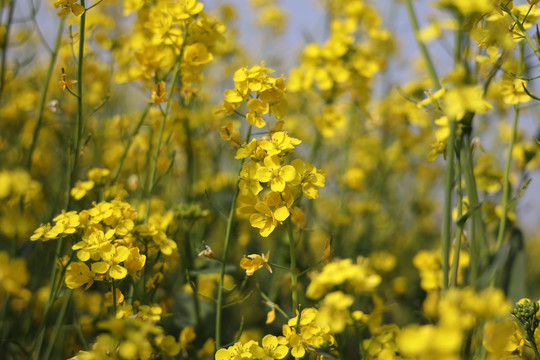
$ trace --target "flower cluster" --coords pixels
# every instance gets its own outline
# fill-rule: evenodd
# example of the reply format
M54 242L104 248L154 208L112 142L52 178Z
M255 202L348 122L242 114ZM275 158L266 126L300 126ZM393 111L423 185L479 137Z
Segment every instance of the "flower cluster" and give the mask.
M242 68L236 71L233 78L235 85L235 89L226 90L224 96L225 100L221 110L227 114L231 114L239 108L243 102L250 98L247 102L247 108L246 119L248 123L258 128L262 128L267 124L263 116L267 114L272 114L278 119L282 119L286 113L287 105L284 94L285 90L284 77L277 78L267 73L275 71L266 67L264 62L260 66L256 65L250 68Z
M335 341L332 331L326 326L319 324L319 311L315 308L306 308L298 315L288 320L287 324L284 324L282 328L282 336L277 337L272 335L267 335L262 339L261 346L255 341L251 340L244 343L238 342L229 347L218 350L215 356L215 360L223 360L249 358L265 360L282 359L289 353L296 358L301 358L308 353L318 354L318 351L329 350L335 345Z
M69 288L74 289L86 284L88 289L95 279L122 279L126 277L128 272L134 275L145 266L146 256L141 253L141 249L134 234L136 213L128 203L117 200L110 202L94 203L94 207L79 213L75 211L63 212L54 218L54 225L46 224L39 227L30 238L33 241L39 240L44 241L55 239L60 236L69 237L73 240L72 250L76 252L76 256L80 262L67 263L66 284ZM91 266L86 265L90 260Z

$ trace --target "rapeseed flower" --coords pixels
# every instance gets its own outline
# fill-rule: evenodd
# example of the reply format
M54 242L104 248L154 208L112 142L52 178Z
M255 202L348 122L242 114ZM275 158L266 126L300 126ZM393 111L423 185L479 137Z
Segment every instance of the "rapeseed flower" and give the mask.
M248 255L242 259L240 263L240 267L246 270L246 274L249 276L253 275L255 271L263 267L263 266L267 268L270 273L272 273L272 269L268 263L269 257L269 251L265 254L260 254L262 255L254 254Z

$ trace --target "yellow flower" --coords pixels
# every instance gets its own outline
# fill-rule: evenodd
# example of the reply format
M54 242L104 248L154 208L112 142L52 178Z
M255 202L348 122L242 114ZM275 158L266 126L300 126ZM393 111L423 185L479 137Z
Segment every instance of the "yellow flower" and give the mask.
M91 168L87 173L88 178L97 182L101 181L105 177L109 176L110 172L110 170L105 168Z
M259 359L264 360L283 359L288 354L288 350L287 346L280 345L276 336L270 335L266 335L262 340L262 347L256 348L254 355Z
M114 235L114 230L109 230L105 233L98 229L92 227L89 235L84 235L82 240L72 246L72 250L78 250L77 257L82 261L86 261L93 257L95 261L97 256L99 259L99 250L105 246L109 245Z
M184 50L183 59L184 57L185 64L193 66L198 66L203 65L213 60L213 56L208 50L205 45L200 43L196 43L191 45L187 45Z
M278 131L273 134L271 140L262 140L259 142L259 146L266 151L268 156L281 155L285 155L290 151L294 150L294 146L300 144L301 140L291 137L289 137L287 133L283 131Z
M33 235L29 237L31 241L41 240L42 241L47 241L51 239L45 236L51 229L52 228L50 224L49 223L47 224L42 224L35 230Z
M113 296L112 291L108 291L110 292L105 293L105 303L104 305L109 307L113 305ZM118 305L124 302L124 296L121 291L117 288L115 289L116 299L116 304Z
M267 237L273 232L277 224L277 221L271 209L263 202L257 202L254 207L255 212L251 214L250 219L250 224L254 227L259 229L260 236Z
M296 178L293 183L295 186L297 183L301 184L303 193L306 198L310 199L314 199L318 198L319 194L318 188L325 187L325 172L321 170L310 164L306 164L300 159L296 159L291 162L291 164L296 170Z
M146 257L144 254L140 254L140 251L138 247L133 247L129 249L129 255L127 259L126 259L124 263L124 267L126 268L129 273L133 274L141 270L144 266L146 261Z
M156 105L158 105L161 103L166 101L165 95L166 96L165 86L165 82L161 81L159 84L155 84L152 89L151 102L152 102Z
M128 272L125 268L119 265L119 263L123 262L129 257L130 253L128 249L124 246L120 246L116 247L110 244L108 244L100 250L101 257L104 261L93 263L91 267L94 272L101 274L108 274L111 278L116 279L121 279L125 278Z
M369 292L373 290L381 283L382 279L379 275L375 273L364 263L353 264L352 259L343 259L325 265L321 273L315 275L308 287L306 292L306 296L313 299L319 298L334 287L346 283L352 287L358 293L365 292Z
M62 211L62 213L58 215L53 219L56 223L45 235L45 237L51 239L56 238L60 234L74 234L77 230L78 226L80 225L79 216L76 211L72 211L68 212Z
M83 198L88 192L94 188L95 183L92 179L88 181L77 181L74 188L72 188L70 193L72 197L76 200L79 200Z
M505 103L508 104L512 104L525 103L530 101L531 97L526 93L524 89L527 85L527 83L525 80L513 78L506 75L503 79L501 86L501 94Z
M354 303L354 298L350 295L346 294L341 291L336 291L328 294L324 298L322 307L320 309L318 321L324 326L328 327L335 333L339 333L344 330L350 318L349 308Z
M259 347L255 341L251 340L244 344L237 342L231 346L226 349L224 348L218 350L215 355L215 360L234 360L247 359L254 358L254 353Z
M0 251L0 300L5 301L6 293L16 296L28 302L32 296L31 292L27 289L24 288L30 279L30 275L26 267L26 261L21 258L10 259L8 253L4 251Z
M87 283L86 290L93 284L95 275L93 271L91 271L85 263L81 262L75 262L71 263L67 269L65 279L66 285L71 289L75 289L80 287Z
M496 355L501 358L508 356L514 351L523 348L525 337L517 323L511 320L506 320L499 322L489 321L484 325L483 334L483 344L487 351Z
M180 344L176 341L174 337L170 335L166 335L161 342L160 346L163 351L164 352L168 355L173 357L179 354L180 352Z
M461 86L454 88L447 89L447 90L443 98L445 106L444 107L445 112L448 117L458 119L458 120L464 116L466 112L481 113L487 113L492 107L488 102L483 99L483 90L481 86L471 86Z
M85 8L81 5L77 3L77 0L59 0L54 3L54 7L57 8L61 7L61 9L57 14L57 16L62 17L66 16L71 11L72 11L74 15L78 16L82 15L85 11Z
M271 191L280 192L284 191L286 184L291 182L295 179L296 175L296 169L291 165L287 165L281 166L280 159L276 156L268 156L264 158L264 166L258 168L255 175L255 179L263 183L270 182Z
M264 266L267 268L270 273L272 273L272 270L268 263L269 257L269 251L265 254L260 254L262 255L254 254L248 255L241 260L240 264L241 268L245 269L248 276L253 275L255 271L256 271Z

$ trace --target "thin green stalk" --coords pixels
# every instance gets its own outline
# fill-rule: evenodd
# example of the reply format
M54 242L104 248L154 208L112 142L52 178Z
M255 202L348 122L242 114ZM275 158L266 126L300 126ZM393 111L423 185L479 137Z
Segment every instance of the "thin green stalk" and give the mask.
M514 114L510 139L503 180L503 192L501 202L502 211L500 224L499 225L495 250L495 254L500 249L503 243L507 227L508 211L511 199L510 200L511 191L510 176L513 151L517 136L517 128L520 109L520 104L518 103L514 105ZM520 44L520 57L518 67L518 75L522 75L524 54L524 45ZM490 286L494 286L496 281L499 276L501 270L496 268L490 280Z
M128 138L128 141L125 147L119 162L114 172L110 184L114 184L117 179L131 145L135 137L138 133L151 107L151 103L148 103L144 109L138 122L136 126Z
M190 230L192 227L193 223L189 224L185 224L182 220L182 224L184 235L183 237L185 245L183 250L183 256L186 266L185 266L188 278L189 282L189 274L194 268L193 250L191 245L191 241ZM200 311L199 297L196 291L193 291L192 294L193 301L195 314L195 329L198 330L201 324ZM197 287L197 282L194 278L195 288Z
M153 160L151 164L150 174L148 187L146 199L147 201L146 205L145 222L147 221L149 215L150 207L150 200L154 185L155 175L157 167L157 163L159 155L161 149L161 145L163 138L164 129L167 118L170 108L172 100L172 94L181 69L180 65L182 56L180 55L177 60L175 65L172 79L170 88L167 95L168 100L167 101L165 110L163 114L162 120L160 126L157 143L155 147Z
M186 190L187 188L186 197L187 201L190 202L192 197L192 191L194 182L195 174L195 155L193 151L192 140L192 134L191 129L189 123L189 118L185 115L182 120L182 124L186 138L185 137L184 150L186 154L186 173L187 183ZM183 101L182 101L183 108L185 105Z
M510 174L513 150L517 135L517 127L520 110L520 105L518 102L514 107L514 114L511 134L504 174L503 185L503 192L501 204L502 208L501 221L499 226L495 252L498 251L502 245L506 229L508 208L509 207L511 187L510 180ZM524 60L524 47L521 43L520 50L520 57L518 65L518 76L522 75Z
M287 315L284 310L272 301L269 296L264 293L260 288L259 284L257 283L256 285L262 298L268 303L274 304L273 305L274 307L285 319L289 319L288 313Z
M112 306L114 319L115 318L116 318L117 311L117 307L116 290L116 285L114 277L113 279L112 277L111 282L112 296L113 302Z
M7 64L7 53L10 31L13 20L15 5L15 0L11 0L9 6L7 23L6 23L4 36L0 68L0 104L1 100L5 86L6 81L5 80L5 76Z
M538 360L540 359L540 353L536 344L536 340L534 335L534 331L532 330L527 330L526 337L527 340L530 344L533 350L535 355L535 359Z
M72 291L71 289L68 289L65 295L57 318L55 324L54 329L51 335L51 337L48 341L48 345L45 354L44 359L51 359L51 356L55 342L61 328L62 322L69 304L71 299Z
M88 343L85 336L83 331L82 326L80 319L75 319L77 332L84 348L81 350L85 350L85 351L89 349Z
M505 12L510 15L515 23L519 28L526 40L529 45L538 59L540 60L540 50L529 35L523 25L516 16L505 4L501 3L500 6L504 12Z
M452 198L454 175L454 170L457 166L458 209L459 218L461 218L462 207L461 188L461 167L459 153L456 157L456 163L454 166L454 161L456 137L456 130L457 126L455 117L449 120L450 133L447 144L446 153L445 184L445 193L443 222L442 239L442 252L443 262L442 266L443 276L443 290L447 289L449 284L449 268L450 248L452 236L452 218L451 214L452 208ZM458 18L458 27L455 32L454 55L454 66L457 67L461 61L462 33L462 23L463 19L460 15ZM455 286L457 282L457 272L459 260L459 254L461 242L461 233L463 226L462 224L458 229L456 236L454 257L453 262L452 277Z
M462 174L461 173L461 165L460 152L458 151L456 155L456 176L457 198L457 217L458 221L456 234L456 238L454 244L454 253L453 257L450 284L451 287L456 287L457 283L459 264L460 253L461 247L461 240L464 226L464 222L460 221L462 217L463 197L461 181Z
M38 113L35 127L33 133L32 141L30 146L26 163L26 167L29 172L32 164L32 156L37 142L39 131L41 127L42 123L43 113L45 106L47 92L54 67L58 54L61 42L61 37L65 22L65 17L62 17L59 22L53 51L52 51L46 75L44 83L41 90L40 98L38 106Z
M472 212L470 221L471 233L470 237L471 251L471 283L475 285L480 269L480 259L486 258L488 251L485 230L481 212L476 183L476 179L474 173L474 168L472 150L469 138L464 138L462 142L462 149L459 150L463 160L462 165L466 188L471 210Z
M222 343L221 334L221 322L222 318L223 298L223 287L225 274L226 260L228 256L232 226L233 222L235 209L236 205L236 201L238 196L239 190L237 184L236 189L231 206L227 223L224 245L224 251L222 261L221 263L220 278L216 308L216 327L215 346L216 350L220 348Z
M449 121L450 133L446 147L446 154L445 183L443 217L442 240L442 244L441 242L443 260L442 264L443 280L443 290L447 290L449 283L448 284L449 266L449 253L451 240L452 206L451 202L452 198L454 174L454 163L455 143L456 121L452 119Z
M445 180L445 195L443 215L442 237L441 241L443 262L442 266L443 276L443 290L448 288L449 262L449 254L451 234L451 202L453 186L454 168L454 156L456 132L456 119L449 119L450 134L447 142L446 157ZM427 67L432 81L436 89L440 89L441 85L431 58L427 49L424 43L418 35L420 30L412 4L410 0L405 0L408 12L418 44ZM458 29L456 41L457 47L453 56L457 58L460 52L461 36Z
M520 109L519 104L514 105L514 115L512 128L510 140L504 174L503 183L503 191L501 207L502 207L501 221L499 226L495 252L496 251L499 250L502 245L504 239L504 235L506 231L508 208L509 208L511 187L510 180L510 174L513 150L515 143L517 135L517 126Z
M75 141L73 155L73 161L70 173L69 188L66 195L67 197L67 204L66 209L69 209L71 202L71 197L69 194L70 189L73 188L77 174L78 161L83 130L83 78L84 51L86 12L83 12L80 18L79 41L79 47L77 77L78 94L77 101L77 118L75 130ZM84 0L81 0L81 6L85 6Z
M75 254L76 253L72 253L71 257L67 264L64 265L57 279L58 269L54 261L54 266L49 282L52 285L46 305L42 323L41 323L37 332L38 334L34 347L34 359L38 360L41 359L40 354L45 334L46 326L53 305L57 298L61 288L63 284L65 273L69 265L72 261ZM57 244L56 253L59 253L61 242L64 236L61 236Z
M440 89L441 85L434 66L426 46L419 36L420 29L418 23L411 0L405 0L406 5L409 17L411 21L417 42L420 48L423 57L429 72L432 82L436 89Z
M72 164L69 170L69 181L67 181L67 187L65 195L65 204L64 209L69 210L71 203L70 189L73 187L76 177L79 153L83 128L83 83L82 79L84 51L85 31L85 18L86 14L84 11L80 18L79 45L78 76L77 118L74 137L75 139ZM46 316L56 298L57 290L54 290L58 269L55 262L53 262L53 268L51 274L51 282L52 286L45 312ZM39 332L35 349L34 350L35 360L41 359L41 350L46 326L45 321L47 320L45 316L43 326ZM63 247L63 241L64 237L60 235L56 248L55 254L60 254ZM60 313L56 323L62 324L64 313ZM58 290L62 283L63 273L65 272L65 267L58 281ZM81 0L81 5L85 7L84 0ZM53 297L53 291L55 294Z
M308 159L308 163L311 164L314 162L317 153L321 145L322 140L322 136L320 132L316 128L315 130L315 139L311 149L310 154Z
M298 298L297 279L298 273L297 275L296 262L296 244L294 240L293 227L292 221L289 216L286 221L287 230L289 239L290 255L290 264L291 282L292 304L292 313L294 317L296 311L298 307Z
M226 263L228 256L232 231L232 227L236 208L236 203L239 192L238 180L235 187L235 193L231 205L227 221L226 233L225 234L223 255L221 260L220 279L218 290L218 295L216 305L216 322L215 349L217 350L221 348L222 342L221 321L222 323L223 294L224 283ZM246 142L248 142L251 136L252 127L250 124L246 138ZM241 168L238 172L240 175Z

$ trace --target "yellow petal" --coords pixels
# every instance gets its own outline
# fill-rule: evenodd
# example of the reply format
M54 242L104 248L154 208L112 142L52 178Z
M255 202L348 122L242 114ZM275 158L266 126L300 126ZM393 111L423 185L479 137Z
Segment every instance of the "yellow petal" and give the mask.
M284 207L281 207L276 210L275 209L274 215L275 219L279 221L283 221L287 219L289 217L290 213L287 207L286 206L282 206Z
M290 182L294 180L296 176L296 169L292 166L290 165L286 165L281 168L279 172L280 177L287 182Z
M74 15L79 16L80 16L85 12L85 8L82 5L78 4L73 4L71 8Z
M237 91L228 89L228 90L225 91L224 95L225 101L229 102L230 103L237 103L242 101L243 99L242 97Z
M109 273L109 274L112 278L117 279L121 279L125 278L127 274L127 270L121 266L119 265L114 265L110 268Z
M93 263L91 266L93 272L102 274L106 273L109 269L109 264L104 262L96 262L98 263Z

